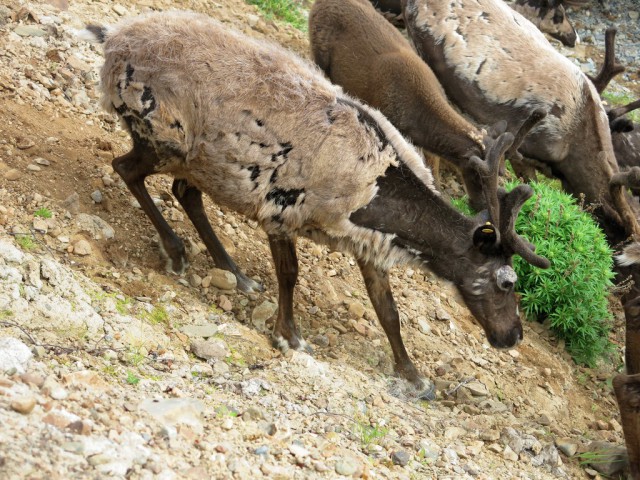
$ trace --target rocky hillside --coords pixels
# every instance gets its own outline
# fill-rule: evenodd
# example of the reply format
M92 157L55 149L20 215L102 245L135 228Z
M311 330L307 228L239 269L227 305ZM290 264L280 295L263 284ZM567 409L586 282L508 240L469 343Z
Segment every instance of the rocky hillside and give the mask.
M299 244L300 276L294 307L304 335L315 346L314 356L295 352L283 356L271 347L268 336L277 302L277 286L264 234L253 223L208 203L208 215L230 254L247 273L265 284L265 293L245 295L236 291L228 276L215 268L181 208L170 196L170 179L158 177L147 182L153 199L188 246L191 266L184 278L165 274L154 229L110 165L113 158L128 151L129 140L113 117L100 111L96 94L97 71L102 61L99 47L77 40L73 33L87 22L113 23L122 17L150 10L180 8L202 11L253 36L271 38L306 56L306 34L267 18L241 0L141 0L129 2L51 0L38 2L0 0L0 479L127 478L131 479L384 478L417 479L587 478L620 465L593 456L598 444L621 445L623 440L610 380L623 361L619 346L612 363L591 371L576 367L555 338L540 324L525 324L525 342L517 350L493 351L452 288L427 273L406 269L394 270L392 281L402 318L404 338L418 368L435 382L438 399L429 403L412 398L403 382L393 377L391 353L352 258L302 240ZM600 59L599 25L610 21L619 3L611 1L610 9L578 11L582 28L593 32L591 44L570 53L587 70ZM637 72L632 70L618 90L637 89ZM617 313L615 342L620 346L623 321ZM637 47L624 54L638 59Z

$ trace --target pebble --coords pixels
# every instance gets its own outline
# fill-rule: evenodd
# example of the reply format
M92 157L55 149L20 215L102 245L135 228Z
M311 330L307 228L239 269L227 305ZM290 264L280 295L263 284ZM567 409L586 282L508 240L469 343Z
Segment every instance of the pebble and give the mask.
M84 239L80 239L73 244L73 253L82 256L87 256L92 253L92 249L91 245L88 241Z
M41 167L37 165L33 164L28 164L26 168L30 171L37 172L41 171Z
M400 450L392 452L391 457L392 463L403 467L407 465L411 459L411 455L407 451L403 450Z
M273 316L276 312L278 307L274 302L265 301L253 309L251 316L252 323L255 327L260 328L264 328L266 321Z
M11 337L0 338L0 373L12 371L19 374L25 373L33 355L28 346L18 339Z
M39 157L38 157L34 159L34 162L39 165L46 166L50 166L50 161L46 159Z
M198 357L207 360L222 360L228 357L230 354L229 348L224 340L216 338L210 338L205 340L201 339L194 339L191 343L191 351Z
M572 439L566 438L555 438L555 445L565 456L570 457L574 456L577 452L578 446L577 442L573 441Z
M232 290L236 288L237 284L237 280L235 275L229 271L215 268L209 271L210 280L210 284L215 287L222 290Z
M13 181L20 179L22 177L22 173L20 170L16 169L9 169L4 173L4 177L6 180Z
M357 472L360 467L358 460L353 457L349 456L345 456L337 459L335 466L335 470L339 475L348 476L352 476Z
M98 204L102 203L103 199L103 196L101 191L99 190L94 190L90 195L93 201Z
M349 304L348 310L351 315L357 318L362 318L364 315L365 311L365 307L360 302L356 301L353 302Z
M36 404L36 399L32 396L26 396L20 397L12 400L10 406L13 410L22 414L29 414L34 408Z

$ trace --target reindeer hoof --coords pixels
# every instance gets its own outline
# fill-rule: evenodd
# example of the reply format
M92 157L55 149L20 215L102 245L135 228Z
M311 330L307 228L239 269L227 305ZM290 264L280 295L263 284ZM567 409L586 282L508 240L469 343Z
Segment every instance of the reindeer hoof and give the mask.
M286 339L280 335L278 335L273 337L273 346L278 349L285 355L290 349L298 351L302 351L311 355L313 354L313 349L304 339L294 336L289 340Z
M184 274L189 264L185 256L180 256L176 261L170 257L167 258L166 268L166 272L181 276Z
M237 288L241 291L245 293L256 293L264 291L264 287L258 282L248 277L241 272L234 272L237 280Z

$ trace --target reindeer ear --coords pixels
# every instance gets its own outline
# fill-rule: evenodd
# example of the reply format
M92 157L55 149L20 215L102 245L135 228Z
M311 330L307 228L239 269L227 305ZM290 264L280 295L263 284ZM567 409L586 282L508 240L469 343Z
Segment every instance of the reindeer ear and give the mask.
M498 235L496 227L492 223L487 221L487 222L480 226L474 231L473 238L473 244L477 247L482 251L487 248L494 247L498 239Z

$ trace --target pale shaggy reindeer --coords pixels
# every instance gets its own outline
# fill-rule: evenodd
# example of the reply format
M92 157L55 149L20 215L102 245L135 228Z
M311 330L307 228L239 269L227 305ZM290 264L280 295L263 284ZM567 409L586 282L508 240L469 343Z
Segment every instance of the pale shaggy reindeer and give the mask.
M594 204L595 213L612 244L640 231L635 215L624 194L623 184L611 181L618 170L612 145L607 116L595 87L576 65L556 51L534 26L500 0L402 0L409 34L419 54L430 66L442 84L450 100L475 120L486 124L505 119L511 131L533 110L543 108L550 112L527 136L519 149L530 163L559 178L566 190L578 196L584 194L587 204Z
M579 36L566 14L563 0L515 0L517 1L508 3L513 9L517 11L530 21L543 32L558 40L567 46L574 47L576 43L579 43ZM386 19L396 26L400 27L404 27L404 20L402 14L401 0L369 0L382 14Z
M184 208L217 263L247 282L215 237L204 212L200 192L204 191L217 203L257 220L268 236L279 286L279 306L273 334L275 344L284 350L308 348L293 319L293 291L297 278L296 237L301 235L356 256L369 296L390 342L397 372L418 387L424 386L402 342L398 312L390 288L388 271L393 265L410 262L429 269L454 282L494 347L513 347L523 338L513 286L516 279L510 260L515 252L536 266L547 267L549 261L533 253L533 247L515 233L514 226L518 210L533 191L524 185L507 194L497 189L497 163L514 136L504 133L487 152L487 163L476 157L472 160L484 177L489 213L476 218L463 217L432 187L432 177L418 153L379 112L358 102L328 82L316 68L287 51L268 42L248 38L203 15L174 11L132 18L109 29L92 25L87 29L104 42L105 63L101 71L102 103L107 110L118 113L132 136L133 149L112 163L155 225L174 266L184 266L182 244L154 206L143 184L145 176L163 172L174 176L173 193Z
M377 12L368 0L315 0L309 15L309 34L312 57L333 83L340 85L348 94L356 96L382 112L402 134L408 137L416 145L451 162L461 171L472 208L478 210L484 208L482 186L469 160L473 156L482 156L485 149L483 138L485 133L461 116L449 103L435 75L413 50L407 40Z

